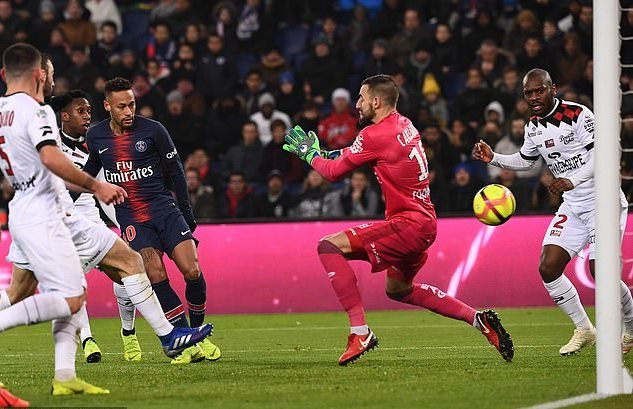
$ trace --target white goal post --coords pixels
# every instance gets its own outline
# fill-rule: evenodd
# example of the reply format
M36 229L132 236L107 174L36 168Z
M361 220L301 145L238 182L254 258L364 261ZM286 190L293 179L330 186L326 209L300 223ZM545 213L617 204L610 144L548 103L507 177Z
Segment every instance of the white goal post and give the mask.
M623 367L621 347L622 330L619 281L622 269L619 220L620 160L621 93L620 86L620 0L601 0L593 2L594 77L595 146L596 242L596 320L597 334L596 357L597 379L596 392L600 395L611 395L633 392L633 385L627 371Z

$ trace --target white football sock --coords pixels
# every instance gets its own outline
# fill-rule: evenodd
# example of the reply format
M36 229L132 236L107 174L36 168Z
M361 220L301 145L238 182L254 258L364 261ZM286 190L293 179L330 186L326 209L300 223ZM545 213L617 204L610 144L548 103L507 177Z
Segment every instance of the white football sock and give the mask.
M61 319L57 319L53 321L53 336L55 344L55 379L61 381L66 381L76 378L75 365L75 356L77 348L77 340L81 319L78 313L69 317ZM85 306L81 308L85 309Z
M146 274L135 274L121 279L123 283L130 299L141 313L157 335L160 336L168 335L173 330L173 326L166 318L156 295Z
M350 333L360 335L365 335L369 334L369 332L368 325L363 325L361 326L352 326L350 329Z
M5 289L2 290L0 290L0 310L3 310L11 306L11 303L8 295Z
M629 287L622 281L620 281L621 304L624 327L625 334L633 335L633 299Z
M570 318L578 329L592 329L593 327L582 304L576 289L571 282L565 275L561 275L559 278L549 283L544 283L545 287L552 299Z
M136 309L134 305L128 296L124 285L113 282L113 291L116 298L122 325L122 328L129 331L134 329L135 323L135 313Z
M91 328L90 327L89 318L87 312L86 304L84 303L82 307L76 314L80 329L80 340L83 345L83 341L88 338L92 338Z
M58 293L51 292L38 294L29 297L1 311L0 312L0 331L4 331L12 327L27 325L68 317L72 314L69 307L64 297Z

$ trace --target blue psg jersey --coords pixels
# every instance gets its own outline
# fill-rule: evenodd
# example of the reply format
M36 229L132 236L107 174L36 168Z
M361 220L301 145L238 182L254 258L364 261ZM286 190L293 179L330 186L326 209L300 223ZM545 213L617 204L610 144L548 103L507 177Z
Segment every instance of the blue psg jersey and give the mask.
M189 201L183 169L173 142L164 126L158 122L144 117L135 116L133 126L122 135L114 135L110 127L110 119L103 120L88 131L86 139L90 154L84 170L94 175L103 167L106 180L127 190L128 197L123 204L115 205L118 222L126 221L144 222L170 213L178 209L171 192L165 186L165 171L173 179L181 210L190 209Z

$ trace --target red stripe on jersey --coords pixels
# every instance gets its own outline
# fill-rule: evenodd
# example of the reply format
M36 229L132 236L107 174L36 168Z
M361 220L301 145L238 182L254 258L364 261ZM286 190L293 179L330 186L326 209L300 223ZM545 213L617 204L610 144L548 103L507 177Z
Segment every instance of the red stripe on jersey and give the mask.
M150 202L139 198L140 184L136 179L118 184L128 192L128 206L131 207L133 220L138 223L145 222L151 220ZM120 162L126 162L133 163L136 156L135 152L133 132L127 130L123 135L117 136L113 134L115 166ZM130 171L134 169L120 169Z

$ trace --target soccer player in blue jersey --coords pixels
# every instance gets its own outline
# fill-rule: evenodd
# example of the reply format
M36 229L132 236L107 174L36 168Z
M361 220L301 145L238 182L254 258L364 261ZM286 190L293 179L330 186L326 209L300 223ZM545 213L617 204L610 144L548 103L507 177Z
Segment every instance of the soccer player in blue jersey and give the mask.
M90 154L84 170L94 176L103 168L106 180L123 188L129 193L126 202L115 207L122 234L131 247L141 254L148 275L168 320L175 326L188 326L184 308L179 298L170 285L162 258L164 252L173 260L183 275L186 283L185 294L188 306L191 326L200 326L204 319L206 300L206 284L198 263L196 244L192 234L197 227L189 199L183 167L172 140L164 126L156 121L135 115L136 105L130 82L122 78L114 78L106 83L104 107L110 114L110 119L103 120L88 131L86 139ZM174 363L187 363L203 359L216 360L220 358L220 349L209 341L205 340L176 358ZM133 322L122 317L124 342L126 336L136 339L134 327L125 329L126 322ZM165 177L169 177L173 185L176 201L165 185ZM130 347L138 348L138 342L129 342Z

